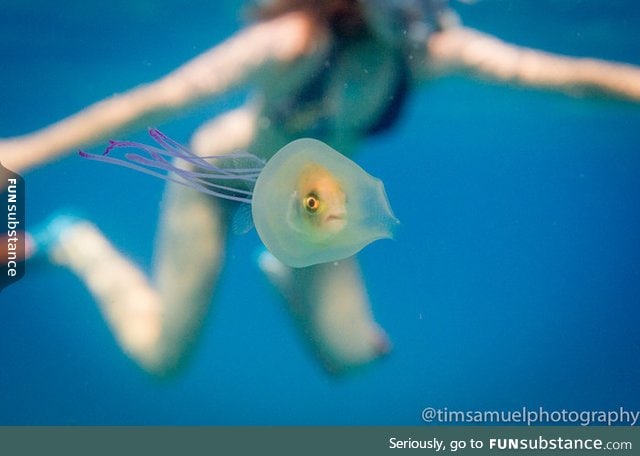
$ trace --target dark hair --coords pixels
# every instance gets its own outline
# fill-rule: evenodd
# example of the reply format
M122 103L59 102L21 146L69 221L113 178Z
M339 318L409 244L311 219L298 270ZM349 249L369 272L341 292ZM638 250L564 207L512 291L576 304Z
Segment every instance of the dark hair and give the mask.
M308 13L315 18L318 23L327 25L337 36L346 37L353 37L361 34L367 29L360 0L271 0L254 7L250 12L250 17L260 20L268 20L287 13L297 11Z

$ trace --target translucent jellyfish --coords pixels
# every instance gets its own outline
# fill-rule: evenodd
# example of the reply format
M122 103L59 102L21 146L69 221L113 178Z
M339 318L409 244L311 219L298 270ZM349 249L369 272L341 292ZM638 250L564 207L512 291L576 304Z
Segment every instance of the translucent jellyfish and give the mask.
M266 163L252 154L235 153L217 157L200 157L153 128L149 133L161 148L154 147L135 142L113 141L101 156L80 152L81 157L126 167L190 187L198 191L217 197L251 205L252 218L260 239L274 256L288 266L303 267L340 260L353 255L377 239L392 238L394 229L399 223L393 214L381 181L367 173L355 163L320 141L308 138L296 140L283 147ZM112 157L115 149L130 148L145 152L146 156L130 152L124 154L124 159Z

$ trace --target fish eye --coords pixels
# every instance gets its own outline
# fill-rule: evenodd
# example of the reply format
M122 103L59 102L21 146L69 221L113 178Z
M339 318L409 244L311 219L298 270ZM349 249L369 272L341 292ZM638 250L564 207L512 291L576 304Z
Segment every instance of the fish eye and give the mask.
M315 193L312 192L307 195L304 199L303 203L306 210L310 213L316 213L320 206L320 201L318 197Z

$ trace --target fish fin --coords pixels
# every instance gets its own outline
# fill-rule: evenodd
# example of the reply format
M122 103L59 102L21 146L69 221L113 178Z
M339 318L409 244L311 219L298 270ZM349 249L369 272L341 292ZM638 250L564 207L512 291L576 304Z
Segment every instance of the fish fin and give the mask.
M254 228L254 226L250 204L239 204L233 215L232 220L231 227L233 234L240 235L246 234Z

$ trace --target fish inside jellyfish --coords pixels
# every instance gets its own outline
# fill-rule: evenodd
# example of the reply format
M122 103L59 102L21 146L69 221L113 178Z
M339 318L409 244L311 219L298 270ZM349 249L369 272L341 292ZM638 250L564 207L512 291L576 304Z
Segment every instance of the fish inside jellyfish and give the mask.
M200 157L154 128L149 130L150 135L160 147L155 147L131 141L111 141L109 146L101 156L80 151L80 155L84 158L123 166L190 187L197 191L221 198L251 205L252 219L260 238L270 252L287 266L303 267L340 260L352 256L374 240L393 237L394 228L399 224L390 207L382 181L368 174L355 163L319 140L307 138L295 140L282 148L266 162L249 153L236 153L213 157ZM122 159L113 156L116 149L133 149L141 153L127 152Z

